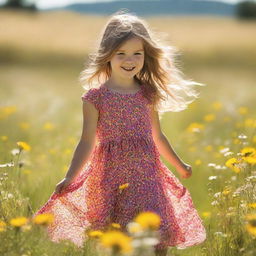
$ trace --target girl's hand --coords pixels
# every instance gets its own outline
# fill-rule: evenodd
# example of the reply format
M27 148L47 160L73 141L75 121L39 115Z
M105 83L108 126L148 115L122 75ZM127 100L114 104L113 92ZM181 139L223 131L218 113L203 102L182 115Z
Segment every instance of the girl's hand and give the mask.
M60 193L70 184L72 180L69 178L66 177L58 183L57 184L55 189L55 193Z
M184 163L180 166L182 167L177 168L179 173L180 173L182 179L183 178L185 179L188 178L192 175L192 167L189 165Z

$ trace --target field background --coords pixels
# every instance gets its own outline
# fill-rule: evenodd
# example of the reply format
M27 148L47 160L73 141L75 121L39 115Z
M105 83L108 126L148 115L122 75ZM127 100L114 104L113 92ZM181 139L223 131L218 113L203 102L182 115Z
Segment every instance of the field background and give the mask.
M76 145L81 134L82 122L82 102L80 97L84 90L78 80L88 53L93 49L98 34L102 29L108 17L83 15L66 12L54 12L33 14L24 12L1 11L0 38L0 91L1 107L8 106L17 106L17 111L1 121L0 136L9 136L7 141L1 142L0 157L0 163L10 162L15 157L10 153L18 141L25 141L31 145L31 152L24 152L21 160L23 164L22 178L20 182L20 192L24 197L28 197L34 211L44 203L55 188L55 184L63 178L66 172ZM166 113L161 121L163 131L178 154L184 161L192 165L193 170L192 178L180 181L190 190L194 203L200 214L204 211L211 211L211 201L207 189L208 177L215 172L207 165L212 162L223 164L224 160L218 156L218 145L224 145L234 132L244 132L237 122L241 120L236 111L240 107L247 107L249 117L255 117L256 77L255 73L256 61L256 22L242 21L233 18L200 16L202 17L148 17L144 19L157 31L166 33L169 43L180 49L179 64L186 77L205 84L205 87L200 87L200 98L187 109L178 113ZM221 102L224 106L218 114L218 119L213 122L208 132L203 134L196 138L196 143L191 147L188 142L189 138L184 131L191 122L204 122L204 116L213 112L212 102ZM175 255L201 255L198 248L191 248ZM225 123L221 121L226 116L230 117L232 123ZM19 212L16 208L9 211L9 217ZM174 168L163 159L168 167L178 176ZM248 132L249 137L255 135L255 129ZM205 150L206 145L212 145L213 150ZM26 214L26 210L22 208L21 213ZM195 164L199 158L202 163Z

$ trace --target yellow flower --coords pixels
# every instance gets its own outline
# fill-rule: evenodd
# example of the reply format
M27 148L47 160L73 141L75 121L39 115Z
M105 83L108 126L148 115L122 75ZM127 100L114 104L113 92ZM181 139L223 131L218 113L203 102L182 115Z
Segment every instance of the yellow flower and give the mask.
M189 132L199 132L205 128L204 125L196 122L191 123L189 126L188 126L186 130Z
M256 149L252 147L246 147L242 149L241 152L244 157L251 156L252 156L256 155Z
M227 195L231 192L231 188L225 188L222 192L223 195Z
M253 165L256 164L256 149L252 147L246 147L241 150L242 155L242 159L246 162Z
M31 146L27 144L27 143L22 141L18 141L17 144L20 149L21 150L30 151L31 150Z
M242 161L235 158L231 158L229 159L225 162L225 165L237 173L239 173L241 170L238 164Z
M244 160L248 163L252 165L256 164L256 156L252 157L245 157Z
M121 228L120 224L118 223L111 223L111 226L118 229Z
M244 126L246 127L250 127L255 128L256 126L256 120L251 118L247 118L244 122Z
M4 221L0 220L0 232L6 231L6 227L7 225Z
M135 222L129 222L127 226L129 233L133 234L138 233L143 231L143 230L140 224Z
M43 127L45 130L52 130L56 127L50 122L46 122Z
M204 120L207 122L210 122L216 119L216 118L215 114L208 114L204 116Z
M256 208L256 203L249 203L248 206L250 208Z
M129 185L129 183L124 183L126 184L119 185L119 189L122 190L128 187Z
M40 225L48 225L53 222L54 218L53 214L49 213L42 213L44 214L39 214L34 217L33 219L33 223Z
M238 138L234 138L236 139L233 139L233 143L236 144L241 144L241 142Z
M207 145L205 148L206 151L209 152L213 150L213 147L211 145Z
M99 230L91 230L93 231L89 231L88 235L90 236L88 237L96 238L100 238L103 234L103 232Z
M31 125L27 122L20 122L19 125L20 128L24 130L27 130L30 126Z
M238 113L242 115L244 115L248 113L248 108L246 107L239 107L238 109Z
M201 165L202 163L203 162L199 159L198 158L195 162L195 165Z
M191 146L187 149L191 152L195 152L197 148L195 146Z
M202 216L206 218L211 217L211 212L207 211L206 212L202 212Z
M12 218L9 223L13 226L16 227L20 227L27 224L28 222L28 218L24 217L19 217L15 218Z
M132 238L119 231L113 230L111 231L105 232L100 238L101 243L104 247L112 249L114 253L129 253L133 251L132 244L131 245Z
M153 212L147 211L139 213L136 217L134 221L141 225L142 228L145 229L150 229L157 230L159 228L161 220L159 215Z
M55 155L57 153L57 149L55 148L51 148L50 150L49 148L49 153L53 155Z
M22 171L22 173L27 175L31 174L31 170L27 169L26 169Z
M31 230L32 226L30 225L25 225L21 227L22 231L26 232L27 231Z
M220 110L222 107L223 106L221 102L215 101L217 102L213 102L212 105L212 107L216 110Z
M72 153L71 149L65 149L64 154L65 155L70 155Z
M254 213L252 214L247 214L245 218L246 220L246 225L245 225L248 232L254 236L256 236L256 214Z
M5 107L0 107L0 120L3 119L7 118L8 116L16 112L17 110L16 106L7 106Z
M7 141L8 140L8 136L3 135L2 137L1 135L1 140L3 141Z

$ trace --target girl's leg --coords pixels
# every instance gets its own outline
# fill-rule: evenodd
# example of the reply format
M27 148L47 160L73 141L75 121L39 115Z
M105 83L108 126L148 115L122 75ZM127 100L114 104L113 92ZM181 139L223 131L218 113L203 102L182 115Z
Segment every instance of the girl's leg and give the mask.
M164 248L166 249L155 249L155 256L166 256L167 254L168 248Z

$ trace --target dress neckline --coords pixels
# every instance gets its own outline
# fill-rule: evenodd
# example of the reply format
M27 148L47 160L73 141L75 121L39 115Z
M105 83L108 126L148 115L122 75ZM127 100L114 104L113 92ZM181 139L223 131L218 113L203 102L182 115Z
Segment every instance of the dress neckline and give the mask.
M138 94L142 91L142 84L139 89L140 90L135 91L137 92L127 93L122 93L109 88L110 87L107 87L104 83L100 85L108 91L108 92L119 95L124 96L134 96Z

